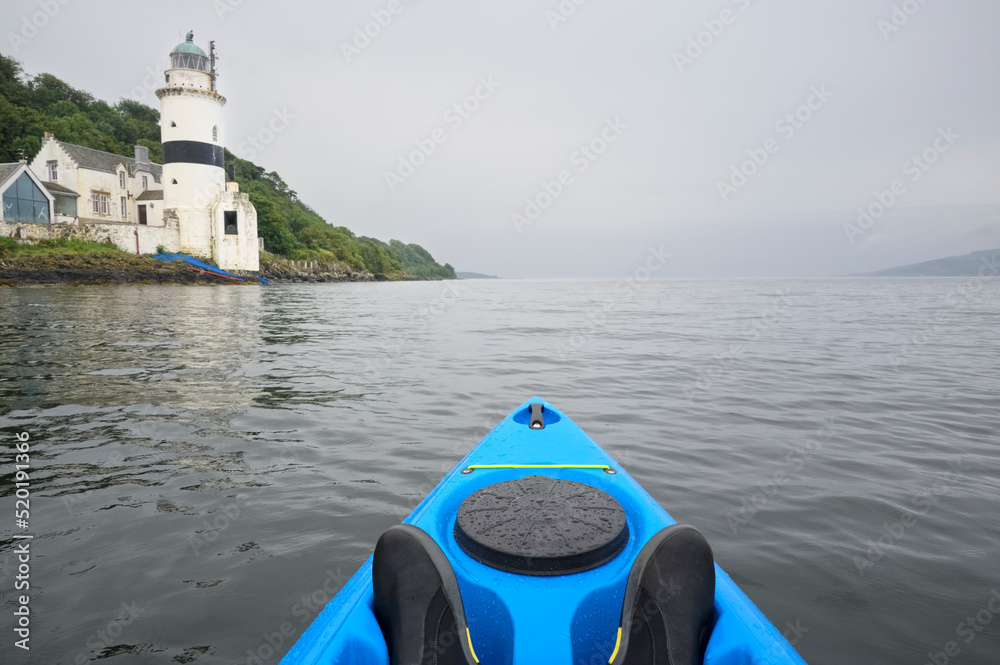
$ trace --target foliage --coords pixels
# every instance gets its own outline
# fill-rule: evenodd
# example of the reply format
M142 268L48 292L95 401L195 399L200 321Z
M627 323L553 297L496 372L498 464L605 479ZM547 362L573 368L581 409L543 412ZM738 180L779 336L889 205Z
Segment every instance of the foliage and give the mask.
M399 259L402 265L403 272L422 278L438 278L455 279L454 269L448 264L442 266L435 261L430 253L417 244L405 244L398 240L392 239L388 245L372 238L362 238L365 242L376 246Z
M137 101L124 98L112 106L70 86L50 74L27 77L18 62L0 54L0 163L16 161L22 157L29 160L39 151L44 132L50 132L62 141L132 157L136 143L148 148L151 161L162 164L162 147L160 141L159 112ZM235 168L235 179L257 209L259 234L267 250L294 260L338 261L354 269L399 276L405 274L428 278L455 278L454 270L447 264L441 267L423 247L394 240L388 244L371 238L359 238L346 227L332 225L302 201L278 174L226 152L226 164Z
M73 88L51 74L43 74L27 78L18 62L0 55L0 162L14 162L21 158L30 159L40 148L44 131L53 132L60 140L126 156L133 156L135 144L156 145L156 150L151 149L151 157L160 157L160 143L159 112L132 100L123 100L113 106L94 98L90 94Z
M235 177L242 191L247 192L258 213L258 235L264 239L264 245L267 250L294 260L308 260L329 261L334 259L355 269L391 275L407 274L427 278L456 278L452 267L439 265L425 249L416 244L406 245L394 239L388 244L372 238L358 237L347 227L330 225L317 213L299 199L297 194L274 172L267 172L261 167L226 151L226 163L234 167ZM397 247L405 250L405 255L397 251Z

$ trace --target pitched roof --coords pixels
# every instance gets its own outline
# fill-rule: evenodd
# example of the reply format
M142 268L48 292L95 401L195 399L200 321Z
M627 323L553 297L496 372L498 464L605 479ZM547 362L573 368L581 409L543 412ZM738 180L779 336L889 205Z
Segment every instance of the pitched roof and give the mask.
M59 195L79 197L79 194L73 190L53 182L43 182L43 184L50 193L54 195Z
M0 164L0 186L23 164L19 162L7 163Z
M158 200L163 200L163 190L146 190L136 197L135 201Z
M136 174L136 163L134 158L67 143L53 139L80 167L112 173L116 171L118 165L121 164L125 166L131 176ZM154 175L155 181L160 181L162 170L162 165L149 162L143 170L147 170Z

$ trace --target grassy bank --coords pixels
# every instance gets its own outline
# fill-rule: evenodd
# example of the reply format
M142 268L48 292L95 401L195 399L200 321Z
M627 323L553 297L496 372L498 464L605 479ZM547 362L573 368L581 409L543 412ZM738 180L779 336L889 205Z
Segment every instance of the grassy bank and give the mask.
M4 236L0 241L0 286L15 286L37 284L142 284L165 283L196 284L238 284L242 282L194 271L188 264L178 261L166 262L120 250L113 246L82 239L39 240L36 244L22 244ZM294 261L265 252L260 252L260 275L269 280L279 282L324 282L422 280L426 278L395 271L387 275L356 270L329 257L325 262ZM251 276L249 283L257 281Z
M82 239L63 239L41 240L34 244L21 244L8 237L0 237L0 258L12 258L22 256L42 256L60 254L87 254L91 253L106 254L128 254L113 246Z
M241 284L235 281L191 270L181 262L166 262L148 257L137 256L107 245L79 239L41 240L36 245L19 244L9 238L0 238L0 285L8 287L45 284L95 285L147 284Z

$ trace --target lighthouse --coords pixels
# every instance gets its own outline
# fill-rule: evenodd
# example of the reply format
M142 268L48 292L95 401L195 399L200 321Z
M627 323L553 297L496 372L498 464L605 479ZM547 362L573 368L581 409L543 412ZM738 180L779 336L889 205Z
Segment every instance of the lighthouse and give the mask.
M223 108L227 99L217 92L214 41L210 48L211 56L195 44L193 32L188 32L185 40L170 52L170 68L165 71L165 86L155 91L161 106L162 171L164 222L178 227L180 252L212 260L223 269L257 271L259 267L256 212L245 194L241 194L235 182L227 183L224 158Z

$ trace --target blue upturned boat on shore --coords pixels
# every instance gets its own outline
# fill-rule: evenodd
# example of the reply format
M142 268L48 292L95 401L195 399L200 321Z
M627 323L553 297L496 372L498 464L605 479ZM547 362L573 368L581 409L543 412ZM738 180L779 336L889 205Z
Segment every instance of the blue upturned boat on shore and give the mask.
M678 525L607 453L567 417L540 398L526 401L487 435L400 524L383 533L372 556L331 601L281 661L282 665L473 665L598 665L605 662L614 665L805 665L792 646L713 560L710 548L695 528Z

